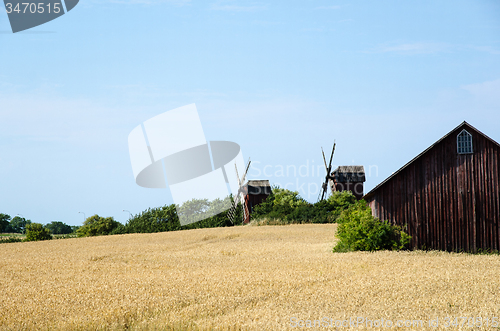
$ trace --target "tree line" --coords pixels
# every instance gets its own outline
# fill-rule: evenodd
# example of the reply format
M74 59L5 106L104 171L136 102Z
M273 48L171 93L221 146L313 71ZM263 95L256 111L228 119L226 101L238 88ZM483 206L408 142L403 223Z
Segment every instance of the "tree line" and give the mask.
M272 192L265 201L254 207L251 217L251 222L257 225L278 225L310 223L338 223L337 233L338 243L334 248L334 252L343 252L359 250L372 251L382 249L402 249L407 246L411 238L401 228L379 220L371 215L371 211L366 202L362 200L358 201L351 192L335 192L326 199L315 203L310 203L300 197L299 193L273 186ZM33 223L29 220L17 216L11 219L9 215L0 214L0 232L10 232L26 234L26 241L46 240L51 239L53 234L74 234L79 237L136 233L148 233L183 230L189 229L233 226L242 224L243 216L243 208L240 203L236 209L235 224L229 220L227 210L205 219L185 225L180 224L178 213L185 214L188 209L194 216L215 210L220 210L220 206L228 201L217 200L209 202L205 199L194 199L179 206L173 204L154 208L150 208L132 217L124 224L117 221L112 217L102 217L96 214L87 218L81 227L70 226L58 221L54 221L48 224ZM11 241L20 241L20 239L8 239ZM232 197L228 197L229 201L233 203Z
M29 225L34 223L30 220L22 217L16 216L13 219L9 214L0 213L0 233L11 233L26 234L26 230ZM49 223L44 225L52 234L70 234L76 231L80 226L71 226L64 223L60 221L53 221Z

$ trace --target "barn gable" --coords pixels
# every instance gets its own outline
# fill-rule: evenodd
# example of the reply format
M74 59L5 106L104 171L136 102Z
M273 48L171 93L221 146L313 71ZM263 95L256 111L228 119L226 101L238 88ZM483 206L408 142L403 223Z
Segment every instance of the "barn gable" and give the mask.
M500 145L484 134L467 123L463 123L439 140L369 192L364 197L371 207L373 216L404 227L412 237L411 246L415 248L427 248L460 251L476 251L480 249L500 250Z

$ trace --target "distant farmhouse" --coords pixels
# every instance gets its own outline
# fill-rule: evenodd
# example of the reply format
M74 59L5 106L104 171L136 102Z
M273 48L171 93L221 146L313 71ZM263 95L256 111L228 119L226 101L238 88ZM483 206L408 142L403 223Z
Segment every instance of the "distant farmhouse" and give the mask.
M405 228L412 237L411 248L475 252L479 250L500 250L500 145L484 134L467 123L465 121L408 163L364 196L370 207L374 216Z

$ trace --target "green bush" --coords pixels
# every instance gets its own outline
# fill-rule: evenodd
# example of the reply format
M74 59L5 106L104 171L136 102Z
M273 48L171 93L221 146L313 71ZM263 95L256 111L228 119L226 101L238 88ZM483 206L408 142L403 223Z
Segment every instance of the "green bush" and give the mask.
M97 214L87 218L84 223L76 232L78 237L94 236L101 235L106 235L110 234L113 230L122 224L113 219L113 217L106 217L108 218L101 217L97 215Z
M64 239L75 238L76 236L75 232L70 234L60 234L54 235L53 233L52 239Z
M9 243L20 242L24 241L19 237L15 236L8 236L5 238L0 238L0 244L3 243Z
M182 226L182 229L207 228L216 227L224 227L233 225L228 217L228 211L218 212L233 204L232 196L228 196L224 200L218 199L210 201L206 199L193 199L182 204L183 205L177 207L178 214L183 215L187 218L189 224ZM237 225L242 222L242 215L238 213L239 209L237 209L234 221ZM201 220L199 219L207 215L212 215L215 214L215 215Z
M119 234L123 234L127 233L125 225L124 225L120 223L119 225L112 230L109 234L112 235Z
M33 241L48 240L52 239L52 236L49 229L45 228L42 224L38 223L31 223L26 225L26 236L25 241Z
M277 224L306 223L335 223L343 210L354 204L357 200L352 193L348 191L342 192L335 192L326 199L314 204L309 203L300 197L298 193L273 186L272 194L262 203L254 208L251 218L257 223L265 219Z
M46 228L50 230L52 234L69 234L73 232L73 231L72 227L62 222L58 221L52 221L52 222L45 225Z
M172 204L166 206L155 208L150 208L137 215L132 218L123 226L115 229L111 234L132 233L147 233L171 231L200 228L222 227L234 225L228 220L228 210L208 218L182 226L181 225L178 217L176 205ZM213 209L219 211L222 204L228 201L216 200L208 204L208 200L200 199L193 199L185 203L179 208L179 212L189 214L188 220L195 221L197 216ZM235 224L241 224L242 220L242 207L239 205L236 211L235 220ZM191 214L195 211L194 215ZM229 201L232 203L232 199Z
M398 227L390 224L386 221L381 221L371 215L371 210L364 200L360 200L342 212L338 220L337 237L339 241L333 249L334 252L365 251L388 250L397 250L404 249L409 243L411 237Z
M313 215L311 219L311 223L336 223L342 212L357 202L355 196L349 191L345 191L343 192L335 192L326 199L318 202L313 205Z
M149 233L170 231L179 230L180 228L180 224L175 209L175 205L166 206L155 208L150 208L135 216L128 221L123 228L117 228L114 234L123 233Z
M272 193L260 204L254 207L251 216L253 220L264 218L271 219L280 219L284 221L290 221L294 220L299 216L304 215L300 218L307 218L306 216L310 210L310 204L299 196L298 192L280 188L276 186L272 188ZM295 211L299 208L300 212Z

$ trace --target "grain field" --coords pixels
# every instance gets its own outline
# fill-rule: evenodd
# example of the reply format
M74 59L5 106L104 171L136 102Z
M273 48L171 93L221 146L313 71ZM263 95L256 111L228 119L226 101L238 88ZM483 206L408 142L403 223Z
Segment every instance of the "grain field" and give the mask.
M332 253L336 225L252 226L207 229L151 234L135 234L22 243L2 244L0 248L0 330L259 330L306 329L307 320L328 320L331 327L335 321L358 318L396 322L422 320L424 324L412 329L461 329L461 327L443 328L445 317L481 317L490 319L490 325L480 329L499 330L491 327L492 317L500 317L500 257L496 255L451 254L442 252L420 252ZM428 321L439 317L439 328L429 328ZM356 329L367 328L361 324Z

